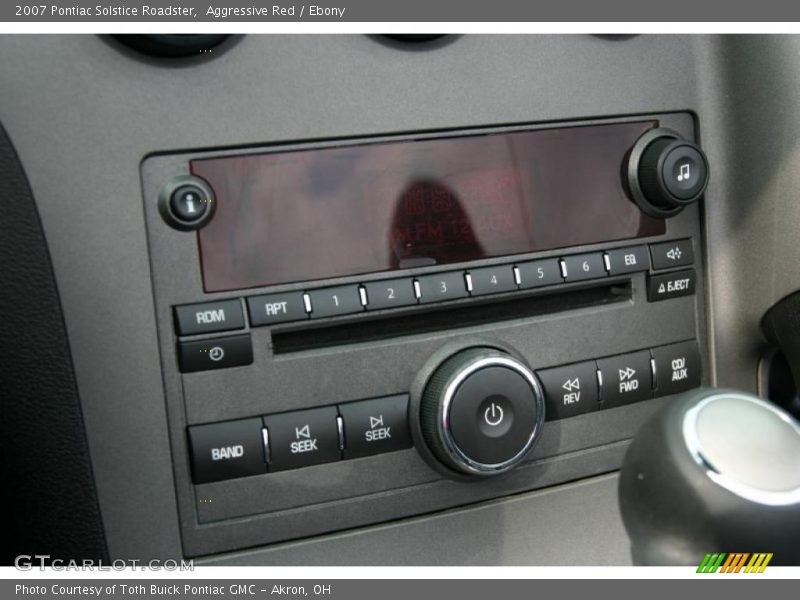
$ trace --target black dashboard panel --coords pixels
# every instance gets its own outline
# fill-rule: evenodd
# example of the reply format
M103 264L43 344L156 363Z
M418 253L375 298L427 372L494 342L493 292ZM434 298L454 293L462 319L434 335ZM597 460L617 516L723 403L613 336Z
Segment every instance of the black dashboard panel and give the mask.
M637 137L659 125L692 140L696 125L691 114L675 113L624 118L374 138L369 140L183 153L160 152L142 162L145 211L184 550L190 556L243 548L431 512L611 471L618 468L628 437L673 393L706 382L703 241L697 204L668 220L646 217L626 194L621 172ZM468 482L441 464L424 432L424 395L437 365L451 355L475 347L494 348L522 360L543 386L546 420L534 450L522 466L496 479ZM383 258L394 236L394 218L354 240L383 209L386 197L431 225L437 207L445 217L433 225L478 223L484 214L511 219L503 234L477 226L469 235L440 236L403 249L410 260ZM165 193L180 193L197 176L197 195L207 185L214 213L195 231L176 226L164 213ZM453 220L454 193L406 196L405 183L421 168L445 170L463 200L459 219ZM476 444L488 447L504 417L522 419L521 405L488 403ZM328 176L316 181L311 171L298 174L297 155L302 166L319 161L351 164L347 192ZM488 168L478 147L459 155L461 142L479 146L483 142L512 150L494 154ZM297 218L280 219L266 208L281 202L299 206ZM513 145L520 135L539 140L540 158ZM372 266L359 259L356 274L341 276L346 256L380 260ZM323 221L335 217L340 226L323 230L308 212L319 202ZM352 432L360 426L368 437L367 452L353 452ZM314 261L296 247L339 256L335 261ZM410 291L406 302L385 306L395 288ZM375 182L377 175L400 182L392 192ZM431 145L446 161L441 168L427 157ZM452 412L455 439L469 435ZM351 407L365 404L364 425L359 425ZM676 361L680 361L685 374L671 387ZM519 208L535 198L534 211L524 216ZM526 173L508 189L508 174ZM355 202L362 208L352 216L345 207ZM623 133L613 150L609 147L615 131ZM480 254L462 251L482 246Z

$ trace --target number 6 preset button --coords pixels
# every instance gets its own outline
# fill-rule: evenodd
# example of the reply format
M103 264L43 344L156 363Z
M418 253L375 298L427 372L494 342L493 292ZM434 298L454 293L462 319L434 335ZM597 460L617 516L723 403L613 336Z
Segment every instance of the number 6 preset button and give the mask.
M369 282L363 284L367 297L367 310L376 310L406 306L417 305L417 299L414 292L413 279L398 279Z
M602 253L591 253L564 257L562 260L562 265L565 271L564 275L567 282L571 282L592 279L608 277L605 267Z

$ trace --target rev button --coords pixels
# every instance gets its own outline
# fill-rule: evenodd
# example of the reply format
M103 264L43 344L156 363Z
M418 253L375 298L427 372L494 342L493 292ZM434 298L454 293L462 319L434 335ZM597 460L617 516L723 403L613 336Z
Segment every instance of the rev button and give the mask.
M264 417L264 426L268 429L270 457L270 471L278 471L336 461L341 459L337 423L337 411L333 406L273 415Z
M344 421L345 442L344 456L348 459L361 457L408 448L412 445L408 428L407 417L408 395L397 395L388 397L348 403L339 406L339 411Z
M570 417L599 409L596 365L593 360L566 366L538 371L537 374L545 390L546 408L546 420L554 420Z
M257 418L247 419L189 427L188 431L191 451L193 478L195 484L199 484L265 473L267 469L265 461L261 430L262 426L261 420Z

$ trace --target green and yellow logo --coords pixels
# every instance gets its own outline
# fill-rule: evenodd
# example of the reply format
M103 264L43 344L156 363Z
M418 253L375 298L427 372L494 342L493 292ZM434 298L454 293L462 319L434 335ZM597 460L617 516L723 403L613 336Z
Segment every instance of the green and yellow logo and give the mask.
M696 573L737 573L741 572L746 573L763 573L773 556L773 553L707 553L698 567Z

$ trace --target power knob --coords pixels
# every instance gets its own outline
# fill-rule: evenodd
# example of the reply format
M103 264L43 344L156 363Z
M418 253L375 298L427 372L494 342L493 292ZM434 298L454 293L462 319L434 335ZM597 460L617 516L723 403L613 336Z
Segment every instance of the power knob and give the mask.
M668 218L676 215L687 206L699 199L707 187L709 175L708 161L702 149L696 144L683 138L676 132L663 128L657 128L647 132L638 139L630 152L627 167L627 177L628 189L632 198L642 211L650 216L658 218Z
M504 352L489 348L469 348L449 357L434 371L423 391L420 407L421 430L425 441L434 456L448 468L462 474L486 476L505 472L521 462L533 447L541 431L544 418L544 402L541 387L533 372L521 361Z

